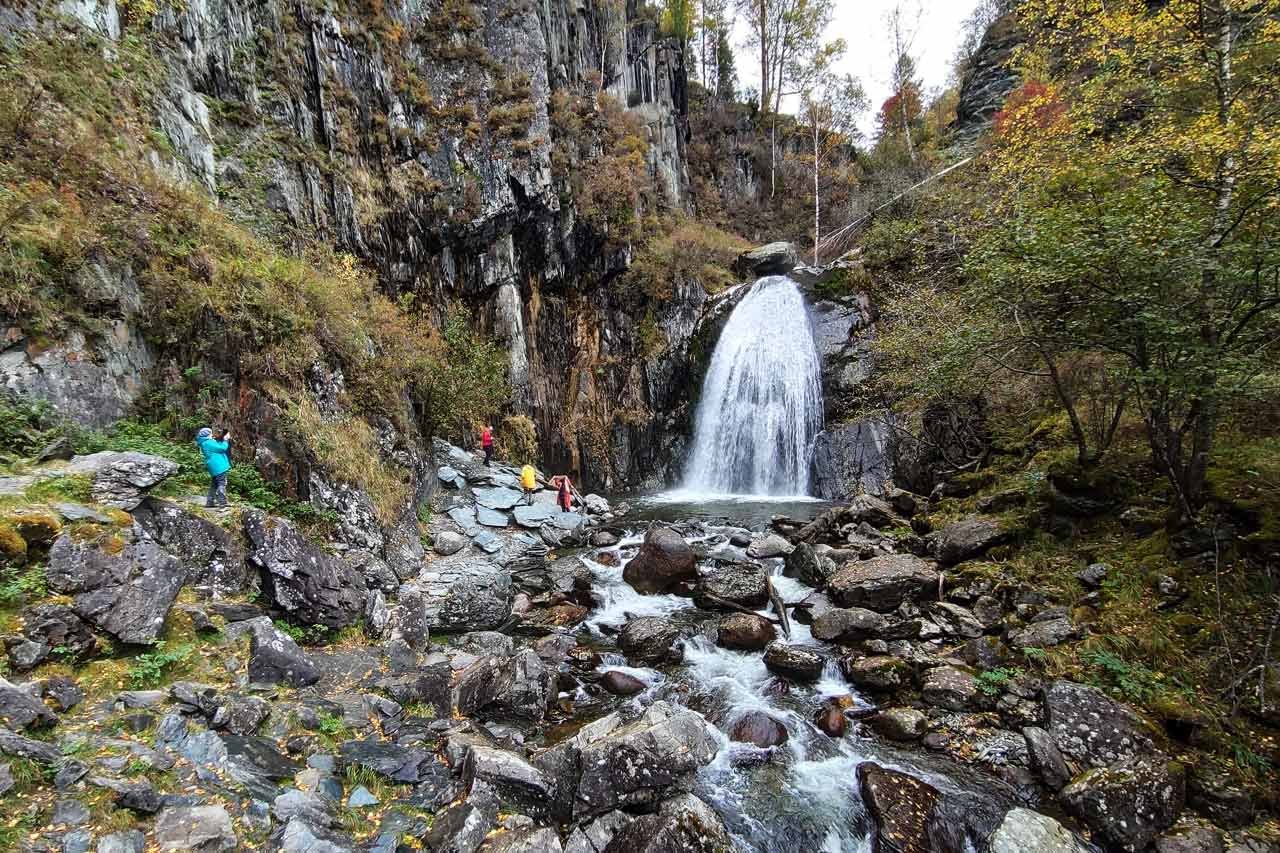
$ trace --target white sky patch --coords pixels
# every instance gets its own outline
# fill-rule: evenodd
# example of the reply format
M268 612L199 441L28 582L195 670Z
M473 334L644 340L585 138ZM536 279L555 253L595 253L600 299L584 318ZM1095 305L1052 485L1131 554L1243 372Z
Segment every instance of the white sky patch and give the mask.
M885 19L895 0L837 0L834 19L826 34L826 39L844 38L848 45L847 55L837 67L840 72L853 74L861 82L869 97L871 109L858 120L859 128L870 138L875 129L875 116L881 105L890 95L890 75L892 60L892 43ZM915 35L911 51L926 93L945 88L954 54L960 39L960 25L976 5L975 0L919 0L920 18L914 25ZM758 54L746 47L747 29L740 16L736 22L733 42L740 90L759 87ZM783 101L783 111L794 111L796 98ZM904 0L903 7L910 8L913 4Z

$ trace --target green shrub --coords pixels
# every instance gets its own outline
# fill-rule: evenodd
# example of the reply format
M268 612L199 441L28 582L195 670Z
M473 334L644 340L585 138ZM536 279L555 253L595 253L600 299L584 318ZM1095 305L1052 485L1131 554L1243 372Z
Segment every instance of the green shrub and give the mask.
M131 686L135 689L145 689L160 684L168 674L185 663L194 650L194 645L186 644L169 649L165 642L160 642L153 647L153 651L136 656L127 674Z

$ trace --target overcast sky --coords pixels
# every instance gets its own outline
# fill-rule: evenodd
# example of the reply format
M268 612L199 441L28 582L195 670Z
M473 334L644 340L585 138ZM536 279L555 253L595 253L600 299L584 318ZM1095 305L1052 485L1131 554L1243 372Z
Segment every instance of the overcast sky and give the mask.
M890 94L889 78L892 51L885 20L886 12L898 1L907 9L918 8L920 15L911 52L917 64L926 92L946 86L951 60L960 39L960 25L976 5L976 0L835 0L836 15L827 35L828 40L844 38L850 48L838 70L852 74L860 80L872 102L872 110L860 120L859 126L868 136L874 131L874 113ZM735 44L740 89L759 88L758 56L746 47L746 29L740 19L737 24Z

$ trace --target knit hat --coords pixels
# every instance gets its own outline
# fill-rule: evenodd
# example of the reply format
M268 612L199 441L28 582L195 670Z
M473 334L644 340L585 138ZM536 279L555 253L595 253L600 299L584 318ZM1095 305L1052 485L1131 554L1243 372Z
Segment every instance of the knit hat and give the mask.
M212 429L208 427L204 427L197 432L195 440L198 442L206 438L211 438L213 434Z

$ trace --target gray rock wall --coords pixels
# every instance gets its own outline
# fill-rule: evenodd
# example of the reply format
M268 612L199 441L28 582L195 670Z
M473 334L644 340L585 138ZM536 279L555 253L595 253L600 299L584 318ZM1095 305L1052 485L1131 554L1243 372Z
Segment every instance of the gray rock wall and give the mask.
M684 349L705 292L694 282L678 282L675 297L654 307L641 295L621 292L616 279L630 262L629 250L609 246L577 216L569 180L554 167L557 146L567 143L553 122L558 98L588 94L602 86L643 123L649 174L661 203L672 210L688 207L683 151L683 76L639 0L627 0L621 9L603 0L476 0L388 0L375 15L367 4L302 4L276 0L187 0L162 5L141 35L168 53L157 109L158 129L169 142L150 156L158 170L213 195L228 213L281 240L320 238L360 257L378 271L389 295L412 294L443 317L449 303L462 302L509 349L514 406L534 418L548 467L572 471L591 489L663 479L674 442L667 421L651 414L682 407ZM15 390L49 397L85 422L99 427L123 415L146 387L157 358L128 325L48 350L59 364L45 364L12 334L0 360L0 382ZM97 36L115 40L138 22L124 22L114 0L66 0L0 16L0 37L66 16ZM669 344L660 355L644 357L634 327L652 309ZM523 112L511 133L500 128L504 108ZM305 491L308 475L291 474Z

